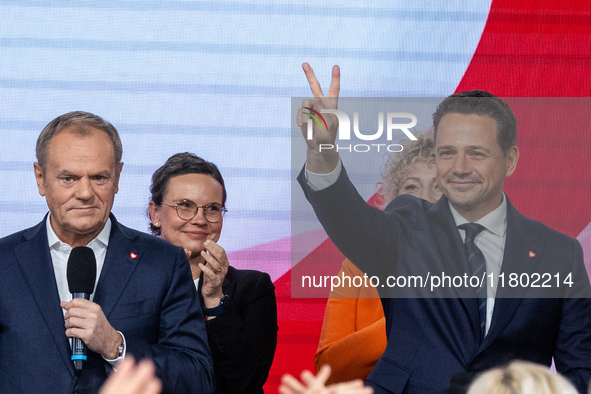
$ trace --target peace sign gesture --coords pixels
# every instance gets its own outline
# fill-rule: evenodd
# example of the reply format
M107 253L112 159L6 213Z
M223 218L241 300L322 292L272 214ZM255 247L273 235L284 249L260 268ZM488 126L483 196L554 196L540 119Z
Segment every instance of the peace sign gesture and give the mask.
M334 148L338 126L338 121L335 115L329 114L321 114L321 109L337 109L339 90L340 92L340 70L339 66L335 65L332 70L332 75L331 84L326 96L325 96L311 66L306 62L302 66L312 92L315 98L303 100L302 105L297 115L297 123L301 128L305 140L308 146L307 161L307 169L312 172L320 174L330 173L336 166L339 160L338 154ZM312 134L309 133L309 123L312 123ZM333 149L329 149L328 146L333 146Z
M323 93L320 85L317 79L311 66L307 63L303 63L302 67L303 69L314 97L325 97ZM339 93L340 89L340 69L338 65L334 65L332 71L332 75L331 84L327 93L326 97L331 97L338 98Z

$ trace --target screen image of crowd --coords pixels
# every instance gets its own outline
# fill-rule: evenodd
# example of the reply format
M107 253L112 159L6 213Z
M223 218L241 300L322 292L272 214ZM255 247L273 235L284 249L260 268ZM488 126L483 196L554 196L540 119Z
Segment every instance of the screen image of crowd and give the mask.
M142 394L201 393L363 394L376 393L574 393L591 394L591 172L588 164L591 150L590 3L583 1L514 2L509 0L389 1L324 0L53 2L1 2L0 128L0 219L0 393Z

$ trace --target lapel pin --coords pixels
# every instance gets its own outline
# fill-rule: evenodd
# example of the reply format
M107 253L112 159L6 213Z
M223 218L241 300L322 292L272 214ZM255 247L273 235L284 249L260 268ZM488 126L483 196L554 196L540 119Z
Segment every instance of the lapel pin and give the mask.
M530 250L529 253L529 257L532 258L536 256L536 253Z
M137 254L136 254L132 252L130 254L131 259L136 259L138 257ZM531 255L531 252L530 253Z

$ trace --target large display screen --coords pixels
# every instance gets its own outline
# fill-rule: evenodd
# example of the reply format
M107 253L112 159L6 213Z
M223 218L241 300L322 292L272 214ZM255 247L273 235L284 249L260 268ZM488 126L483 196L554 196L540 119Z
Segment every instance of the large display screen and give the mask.
M326 300L292 300L289 281L291 236L292 144L291 98L311 95L301 65L306 61L313 67L322 86L328 88L331 68L336 63L341 67L341 95L345 97L444 97L459 90L484 89L502 97L591 96L588 68L590 53L589 4L566 4L561 1L527 2L518 6L510 1L338 1L269 0L251 1L103 1L53 2L29 0L16 2L0 1L0 137L0 237L39 223L48 210L44 198L39 195L33 171L36 139L45 125L60 114L77 110L94 113L113 123L122 137L124 166L113 212L121 223L139 230L148 231L147 209L151 174L176 152L192 152L218 165L226 181L228 210L220 240L235 267L268 271L277 287L280 325L278 349L268 385L274 390L283 372L298 374L304 368L311 368ZM521 158L521 177L508 185L513 203L524 213L580 240L590 265L591 142L589 129L563 130L558 119L536 134L525 135L522 141L526 152ZM369 199L376 193L375 179L364 183L362 195ZM320 246L327 236L318 230L310 234Z

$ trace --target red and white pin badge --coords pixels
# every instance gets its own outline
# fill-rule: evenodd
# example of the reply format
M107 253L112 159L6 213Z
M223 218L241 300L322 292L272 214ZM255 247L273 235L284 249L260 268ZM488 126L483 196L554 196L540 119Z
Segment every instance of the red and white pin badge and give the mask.
M532 258L536 256L536 253L530 250L528 254L530 258Z
M136 259L138 257L137 254L133 253L135 252L130 252L130 255L131 259Z

